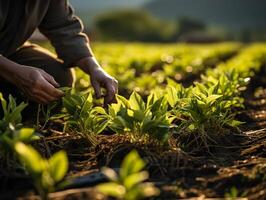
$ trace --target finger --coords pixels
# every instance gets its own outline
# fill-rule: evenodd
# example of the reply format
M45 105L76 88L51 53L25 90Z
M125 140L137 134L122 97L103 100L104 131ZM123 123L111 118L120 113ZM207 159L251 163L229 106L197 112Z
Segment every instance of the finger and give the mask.
M116 94L118 94L118 81L115 79L114 79L115 91Z
M37 96L35 97L40 97L41 99L45 99L46 102L50 103L54 101L58 100L58 98L51 96L48 94L40 90L41 91L37 91L39 92L35 94Z
M47 104L50 102L48 101L43 97L41 96L36 96L31 93L32 94L27 94L28 99L38 103L41 104Z
M94 88L95 94L97 99L101 98L101 89L100 85L97 81L93 81L92 79L91 83L93 88Z
M60 87L59 83L56 82L53 76L52 76L46 72L45 71L41 71L42 74L45 79L51 84L55 87Z
M48 94L49 95L56 98L56 99L60 99L59 98L64 96L64 92L60 91L62 90L57 89L50 83L43 78L43 80L41 84L40 85L41 90Z
M36 97L38 98L33 98L33 101L38 102L36 103L43 104L43 105L50 104L48 103L50 102L45 99L41 97Z
M24 89L23 92L28 99L36 102L42 104L47 104L53 100L53 97L51 97L43 92L39 90L34 90Z
M113 84L110 84L106 85L106 87L107 93L104 99L104 103L106 106L111 103L112 103L115 98L116 90L114 85Z

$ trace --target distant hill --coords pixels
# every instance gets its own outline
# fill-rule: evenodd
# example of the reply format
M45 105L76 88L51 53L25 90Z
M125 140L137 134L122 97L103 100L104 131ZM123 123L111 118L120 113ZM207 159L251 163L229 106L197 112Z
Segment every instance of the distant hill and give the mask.
M131 9L140 8L152 0L69 0L69 1L75 9L75 13L82 19L85 24L85 26L90 27L91 24L94 18L95 17L107 11L108 11L127 8L127 9Z
M235 29L252 28L266 28L266 0L154 0L143 6L149 11L158 17L169 19L174 19L178 17L187 17L197 19L209 23L224 26Z

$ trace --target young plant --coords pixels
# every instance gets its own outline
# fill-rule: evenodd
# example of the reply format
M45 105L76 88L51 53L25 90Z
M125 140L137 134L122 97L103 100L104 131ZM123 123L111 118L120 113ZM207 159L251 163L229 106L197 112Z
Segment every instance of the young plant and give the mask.
M0 99L2 107L3 115L0 121L0 134L2 134L6 132L9 129L10 125L10 124L16 129L21 128L22 124L21 125L22 118L21 112L27 107L27 104L23 102L18 105L17 105L15 100L10 94L8 102L4 99L2 94L0 92Z
M78 133L90 140L92 144L96 145L96 135L100 134L107 126L109 122L109 117L106 112L102 107L94 107L93 102L92 93L68 93L63 99L63 113L56 117L64 118L65 124L65 130L73 130L78 131Z
M66 153L62 151L56 153L48 160L41 157L41 156L35 149L30 146L25 145L24 143L19 142L15 144L15 150L18 156L22 163L25 167L27 172L32 177L35 186L38 192L43 200L48 200L48 194L54 191L58 185L66 175L68 168L68 161Z
M198 148L203 146L209 150L209 144L216 144L219 138L230 131L229 127L236 127L242 123L235 120L235 113L232 112L232 109L236 104L234 100L234 96L225 96L219 93L221 90L221 83L217 82L216 84L210 87L207 87L203 84L197 83L193 89L190 98L184 98L180 104L180 106L176 108L182 117L178 118L182 121L176 130L176 135L177 133L180 143L185 142L184 146L188 148L195 147L195 143Z
M128 100L121 96L117 96L118 102L109 106L109 115L111 119L109 126L113 131L119 134L128 134L130 137L132 142L138 142L140 141L145 143L151 141L155 143L165 143L170 135L169 131L171 123L171 119L168 115L168 106L166 101L163 97L157 98L155 94L148 95L147 103L145 103L139 94L133 92Z
M52 111L59 105L57 101L51 103L47 105L45 105L39 104L38 107L36 123L36 128L39 130L44 130L47 124L52 117ZM40 126L40 123L41 113L44 118L44 122L42 126Z
M22 103L17 106L15 99L11 96L9 96L9 101L7 102L3 97L1 93L0 94L0 98L2 110L2 114L0 121L0 159L7 169L12 169L17 167L17 161L15 156L14 155L13 147L15 143L19 141L24 142L28 142L34 139L34 131L30 131L29 129L23 129L19 130L22 126L21 122L22 118L21 113L27 105L28 104Z
M23 128L19 130L15 130L15 129L11 124L10 126L6 132L0 135L0 159L5 166L4 168L11 171L15 169L20 166L18 162L17 158L14 152L14 148L15 144L19 142L28 143L39 138L36 134L35 136L34 130L29 128Z
M144 162L135 150L129 153L124 159L121 166L120 170L118 175L113 169L107 168L103 168L103 172L110 180L110 182L100 184L95 188L102 193L108 196L114 197L118 199L125 200L138 200L153 196L157 196L160 192L153 184L143 182L148 179L149 175L147 171L142 171L145 166Z

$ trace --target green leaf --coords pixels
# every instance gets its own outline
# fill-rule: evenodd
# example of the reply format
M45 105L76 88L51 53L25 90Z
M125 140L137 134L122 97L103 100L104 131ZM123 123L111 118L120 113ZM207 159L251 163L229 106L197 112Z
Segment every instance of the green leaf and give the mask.
M233 120L228 124L233 127L237 127L245 123L240 121L234 120Z
M104 108L97 106L98 107L94 107L92 110L93 113L101 114L102 115L106 115L107 117L107 114Z
M122 199L123 197L126 193L126 189L121 185L117 183L111 182L110 183L106 183L100 184L97 186L96 187L97 190L105 195L113 197L120 198Z
M2 108L4 112L5 115L7 112L7 103L5 99L3 97L2 93L0 93L0 98L2 106Z
M48 164L49 162L49 168L51 176L54 180L56 182L58 182L62 180L66 174L68 169L68 161L66 153L64 151L60 151L56 153L49 159Z
M121 101L122 104L128 108L130 108L130 105L127 99L122 96L118 95L117 96L118 101Z
M213 103L218 99L222 97L222 95L211 95L206 98L206 103L208 104L212 104Z
M132 174L136 173L140 171L145 167L145 163L141 158L137 152L138 151L134 150L130 152L124 159L121 166L120 175L123 180L128 176Z
M12 113L8 116L7 120L9 120L9 122L14 123L19 123L21 120L21 112L26 108L28 104L22 103L21 104L13 109L12 108Z
M20 142L19 142L15 144L15 149L20 159L25 165L28 170L34 173L41 173L42 171L45 167L45 162L40 155L33 147L29 146L26 145Z
M129 103L132 109L137 110L145 110L145 104L143 100L140 95L135 92L133 92L130 97L129 99Z
M154 104L154 103L157 99L156 95L153 93L149 95L147 99L147 106L150 106Z
M148 179L149 175L148 172L144 171L138 173L132 174L128 176L124 179L124 185L128 190L135 186L135 185L140 183Z
M34 129L30 128L24 128L22 129L17 132L16 139L18 141L24 142L28 142L33 138L34 134Z
M166 89L166 98L171 107L174 108L178 100L177 92L175 88L173 87L168 86Z

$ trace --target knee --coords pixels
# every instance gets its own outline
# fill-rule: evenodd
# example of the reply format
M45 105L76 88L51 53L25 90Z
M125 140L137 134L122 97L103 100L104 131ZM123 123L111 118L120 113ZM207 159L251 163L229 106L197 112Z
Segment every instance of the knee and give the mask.
M56 81L60 84L61 87L72 87L74 80L72 72L70 69L62 69L64 70L60 73L60 77L55 77Z
M71 69L67 68L60 62L56 62L58 61L50 63L46 66L50 66L46 69L44 69L46 72L53 76L55 80L59 83L60 87L72 87L74 80L73 74Z

